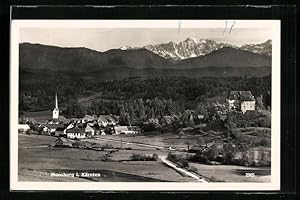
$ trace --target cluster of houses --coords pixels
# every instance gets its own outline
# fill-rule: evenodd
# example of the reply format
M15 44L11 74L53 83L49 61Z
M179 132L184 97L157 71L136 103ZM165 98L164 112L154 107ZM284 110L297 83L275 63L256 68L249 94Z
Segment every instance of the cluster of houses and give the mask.
M37 126L40 131L40 134L51 135L60 137L63 136L72 139L81 139L95 136L96 135L103 135L110 134L114 135L127 134L138 134L142 132L141 128L137 126L123 126L119 125L118 116L112 115L101 115L98 117L94 116L86 115L81 119L75 118L67 119L67 123L62 121L53 119L49 121L41 122L35 122L34 125ZM27 124L19 124L19 132L27 132L31 127Z
M58 106L57 95L55 97L55 107L52 113L52 119L41 122L34 122L35 125L37 125L41 133L41 134L45 134L59 136L64 136L71 139L80 139L88 137L92 137L95 135L101 135L110 134L114 135L127 134L138 134L142 132L141 128L137 126L123 126L119 125L119 117L115 115L101 115L97 117L96 115L86 115L82 118L75 118L67 119L62 116L59 116L59 110ZM244 113L249 110L255 110L255 104L256 102L254 97L250 91L231 91L227 99L226 100L225 104L216 103L215 107L220 115L226 117L227 113L232 111L236 111ZM30 130L30 126L26 124L19 124L19 132L25 132ZM198 116L201 118L204 116Z
M119 117L115 115L101 115L98 117L95 115L86 115L81 118L75 118L67 119L63 116L59 116L59 111L57 99L57 94L55 97L55 107L52 113L52 119L44 120L37 120L33 122L39 131L40 134L51 135L61 137L61 136L72 139L81 139L98 135L113 134L111 135L130 134L138 134L142 132L141 128L137 126L123 126L119 125ZM19 124L19 132L27 132L31 127L27 124Z

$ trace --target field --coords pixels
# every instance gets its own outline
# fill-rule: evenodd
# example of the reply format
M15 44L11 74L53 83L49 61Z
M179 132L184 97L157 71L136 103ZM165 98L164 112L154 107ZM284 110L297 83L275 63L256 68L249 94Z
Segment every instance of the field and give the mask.
M174 181L178 182L183 181L195 181L191 178L182 176L175 171L158 161L125 161L121 162L120 158L124 159L135 152L141 153L141 150L130 152L127 150L122 150L112 156L112 160L106 161L96 159L106 152L100 151L86 150L71 148L49 148L48 144L53 142L57 139L54 137L33 135L29 136L20 134L19 137L19 181L72 181L76 180L81 181L87 181L87 179L70 177L67 178L51 177L49 173L58 171L62 172L87 171L99 172L103 176L99 178L88 179L94 181L147 181Z
M103 156L107 155L110 150L99 151L73 148L65 148L49 147L58 138L54 137L41 135L29 135L19 134L19 181L89 181L128 182L132 181L139 182L163 181L174 182L192 182L197 180L177 172L173 169L167 166L159 159L156 161L131 161L132 154L147 155L157 154L159 158L167 156L170 152L178 154L190 154L188 153L168 149L169 145L176 149L180 149L182 147L186 148L186 141L192 142L195 138L191 136L185 136L184 140L177 138L175 134L169 133L163 134L153 133L148 135L126 136L113 136L109 135L83 140L91 143L95 143L108 146L112 149L119 149L109 154L108 158L103 160ZM208 165L190 162L190 166L197 168L197 173L215 182L265 182L270 180L270 168L255 168L227 165ZM51 177L52 172L59 173L64 173L89 172L100 173L102 177ZM254 173L256 177L246 177L245 172Z
M104 139L108 139L105 141L106 142L110 142L108 140L114 140L114 141L109 143L115 146L120 146L120 141L122 140L124 142L123 145L125 144L126 146L126 142L139 143L147 144L155 146L162 148L166 148L171 147L178 150L183 149L187 149L187 148L192 146L193 145L198 145L199 143L200 138L204 139L205 142L211 142L211 141L216 138L209 136L203 137L202 138L200 134L198 135L192 135L186 134L182 136L179 137L178 134L170 132L163 133L156 131L152 131L154 132L144 132L143 134L137 135L111 135L99 136L99 138ZM115 142L116 141L119 141L119 143ZM152 149L154 148L149 148Z
M202 175L210 179L215 182L269 182L270 180L270 168L255 168L238 166L228 165L208 165L196 163L190 163L190 165L196 168L201 174ZM246 177L246 173L254 173L254 177Z

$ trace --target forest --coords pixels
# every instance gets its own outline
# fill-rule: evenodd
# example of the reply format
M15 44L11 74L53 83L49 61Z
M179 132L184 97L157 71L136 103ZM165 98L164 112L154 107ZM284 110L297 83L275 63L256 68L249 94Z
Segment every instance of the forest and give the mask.
M120 115L122 121L146 120L154 117L160 119L166 116L171 116L177 113L182 113L187 110L201 109L201 107L205 107L207 112L210 106L207 99L222 95L224 99L231 90L250 90L255 97L263 95L263 103L266 108L271 106L271 75L264 77L230 77L217 78L213 77L195 78L179 77L157 78L149 78L135 77L119 80L115 80L103 81L95 79L88 80L79 78L76 81L67 79L59 79L55 81L47 81L43 80L39 81L27 82L21 80L19 100L19 111L31 111L50 110L54 108L54 96L57 92L59 100L59 107L65 117L81 117L85 114L111 114ZM101 98L91 99L88 105L79 104L78 98L101 93Z

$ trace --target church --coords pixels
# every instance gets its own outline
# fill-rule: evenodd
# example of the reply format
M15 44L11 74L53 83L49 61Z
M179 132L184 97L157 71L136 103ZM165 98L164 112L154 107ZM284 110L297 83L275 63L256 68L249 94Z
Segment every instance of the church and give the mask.
M59 115L59 111L58 102L57 93L55 96L55 107L52 112L52 123L54 123L58 124L60 122L65 123L65 124L70 122L68 121L70 120L68 120L64 117Z
M52 116L53 120L58 120L59 116L59 111L58 104L57 93L55 96L55 107L53 111L53 115Z

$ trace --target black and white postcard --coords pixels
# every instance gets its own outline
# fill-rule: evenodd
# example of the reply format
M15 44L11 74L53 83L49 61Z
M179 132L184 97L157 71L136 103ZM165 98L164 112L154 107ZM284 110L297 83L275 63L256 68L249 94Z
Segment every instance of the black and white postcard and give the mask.
M280 190L280 20L239 20L229 19L227 20L11 20L10 109L10 170L11 190L168 190L194 191L201 190Z

